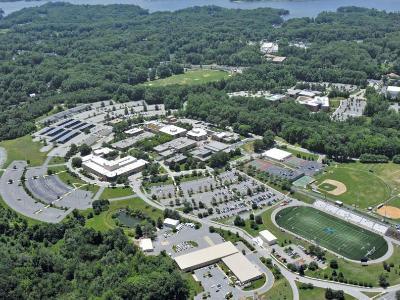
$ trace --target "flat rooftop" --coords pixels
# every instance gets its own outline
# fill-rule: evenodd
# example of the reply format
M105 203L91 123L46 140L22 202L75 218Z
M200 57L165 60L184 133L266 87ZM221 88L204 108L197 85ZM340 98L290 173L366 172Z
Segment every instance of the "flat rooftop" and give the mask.
M269 230L264 230L259 232L259 235L267 241L270 242L275 241L277 240L276 236L272 234Z
M166 134L173 136L178 135L180 135L186 132L186 129L179 127L178 127L174 125L169 125L162 127L159 131Z
M225 257L233 254L238 253L238 249L234 246L232 242L226 242L219 244L206 248L195 251L190 253L175 257L175 261L182 270L187 270L193 268L197 266L202 265L209 263L213 263L217 260L221 259Z
M252 280L256 279L262 276L263 273L240 252L239 252L232 255L222 258L222 260L238 279L240 282L245 283Z
M292 154L289 152L277 148L273 148L269 150L268 150L263 153L263 156L266 157L274 159L280 161L285 159L291 156Z

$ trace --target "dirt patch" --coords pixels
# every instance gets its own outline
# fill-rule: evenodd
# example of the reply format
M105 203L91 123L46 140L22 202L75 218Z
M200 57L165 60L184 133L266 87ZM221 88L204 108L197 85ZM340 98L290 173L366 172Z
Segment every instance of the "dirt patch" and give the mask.
M384 216L393 219L400 219L400 208L395 207L391 206L383 206L377 210L378 214L379 214L382 216Z
M325 191L328 193L335 196L338 196L346 192L347 190L347 189L346 185L341 182L335 180L327 179L326 179L318 186L320 186L324 184L328 184L336 187L334 189L330 191Z

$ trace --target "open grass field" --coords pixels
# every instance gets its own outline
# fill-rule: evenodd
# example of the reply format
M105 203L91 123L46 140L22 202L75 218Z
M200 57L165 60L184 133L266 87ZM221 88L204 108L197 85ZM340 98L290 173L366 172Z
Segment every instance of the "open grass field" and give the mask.
M105 188L103 192L101 193L100 198L101 199L110 199L123 197L132 196L134 193L130 187L116 187L114 188Z
M266 278L264 274L262 277L256 280L252 281L250 285L246 287L242 288L244 289L242 290L249 291L261 288L265 283L266 282Z
M395 207L400 208L400 196L396 196L398 197L395 197L388 202L387 205L389 205Z
M376 165L356 163L349 164L342 164L329 167L326 172L317 178L317 186L327 180L333 180L344 184L346 188L345 192L339 195L333 195L329 193L330 187L324 190L323 188L319 187L321 192L326 192L328 197L337 200L339 200L349 205L355 205L364 209L370 206L375 206L389 199L393 191L394 186L398 184L390 177L390 174L394 174L393 164L376 164ZM370 171L369 167L373 167L376 171Z
M273 285L272 288L265 293L260 295L258 299L265 300L286 300L293 299L293 293L288 281L283 277L281 279L275 280ZM246 299L253 299L253 297L249 298ZM299 299L303 300L302 298Z
M388 246L385 240L380 236L374 233L339 219L311 207L294 206L285 208L276 214L276 221L279 226L308 240L313 241L321 246L350 259L357 260L367 257L371 259L375 259L384 255L388 251Z
M355 281L361 283L368 283L374 286L378 286L379 284L378 279L381 273L387 275L388 282L392 285L399 284L400 282L400 277L397 271L395 271L399 269L400 257L400 246L394 246L394 252L392 256L388 259L386 261L388 265L394 263L394 268L391 268L390 272L384 271L382 263L379 263L366 266L359 264L347 261L339 257L339 259L332 254L327 252L326 257L327 261L334 259L338 260L339 267L336 271L337 273L341 272L345 279ZM327 278L324 276L331 276L333 269L329 268L323 269L325 270L319 269L315 271L311 271L307 270L306 275L313 277L322 279Z
M115 221L112 217L114 213L121 209L128 207L132 209L136 209L140 210L153 219L156 220L160 217L163 218L163 212L159 210L152 207L139 198L132 198L132 199L116 201L111 202L108 210L99 214L100 215L94 215L92 219L87 219L85 226L103 232L116 227ZM89 212L93 211L91 208L83 212L84 215L88 215Z
M310 299L315 300L325 300L325 294L326 290L322 288L314 287L311 289L303 289L299 288L302 286L298 283L297 282L297 286L299 289L299 296L300 300L306 300ZM347 294L345 294L345 300L354 300L357 299Z
M289 147L278 147L281 149L288 152L294 154L292 155L297 157L300 156L300 158L313 160L317 160L318 159L318 155L312 153L308 153L288 146Z
M21 160L30 161L30 166L39 166L43 164L46 158L46 153L40 152L40 149L44 146L39 142L33 142L31 136L27 135L13 140L8 140L0 142L0 147L4 147L7 152L7 159L3 167L8 167L10 163L15 160Z
M172 85L194 85L217 81L228 78L230 76L227 72L215 70L195 70L189 71L183 74L175 75L162 79L155 80L144 84L147 86L152 86L156 87Z
M56 156L52 156L52 157L49 162L49 165L57 164L61 164L65 163L65 158L63 157Z

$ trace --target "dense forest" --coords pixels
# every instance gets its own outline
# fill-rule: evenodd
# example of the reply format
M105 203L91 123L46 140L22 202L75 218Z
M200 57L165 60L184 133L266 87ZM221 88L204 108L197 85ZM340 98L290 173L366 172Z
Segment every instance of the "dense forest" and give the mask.
M76 212L69 217L65 222L58 224L44 224L28 226L26 220L19 218L14 212L0 205L0 299L87 299L91 298L114 299L187 299L189 290L186 282L176 268L173 262L167 255L151 256L146 256L134 246L121 229L117 229L102 233L83 227L85 219Z
M0 19L0 140L14 138L34 131L34 119L51 110L57 104L64 103L68 108L78 103L111 99L123 101L144 99L150 103L165 103L167 108L180 108L189 98L188 115L227 125L232 123L241 133L250 130L260 134L269 129L292 142L297 142L311 149L324 152L336 157L358 156L364 153L379 153L391 157L399 152L398 113L387 113L387 102L370 92L369 98L368 117L334 124L325 113L312 114L294 103L272 104L246 99L229 99L224 95L229 91L266 89L278 92L301 81L323 81L349 83L365 86L367 79L380 79L383 74L400 71L400 14L353 7L341 8L336 12L325 12L314 18L282 20L287 11L266 8L251 10L235 10L216 7L196 7L174 12L161 12L151 13L136 6L126 5L94 6L50 3L37 8L24 9ZM184 64L212 64L249 67L242 73L224 81L200 86L145 87L141 82L182 73ZM276 65L265 61L259 51L258 42L264 40L279 41L279 54L288 57L284 64ZM297 41L307 45L307 49L294 46Z

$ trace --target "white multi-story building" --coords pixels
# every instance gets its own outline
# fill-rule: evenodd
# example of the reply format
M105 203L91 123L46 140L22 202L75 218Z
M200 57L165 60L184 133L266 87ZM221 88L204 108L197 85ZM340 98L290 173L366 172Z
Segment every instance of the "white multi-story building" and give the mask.
M142 159L138 159L131 156L127 156L122 158L118 158L113 160L108 160L94 153L89 155L82 158L82 167L87 171L103 179L109 180L114 178L118 176L122 176L124 175L128 176L138 172L142 170L148 162ZM103 151L98 151L95 153L103 153Z

